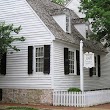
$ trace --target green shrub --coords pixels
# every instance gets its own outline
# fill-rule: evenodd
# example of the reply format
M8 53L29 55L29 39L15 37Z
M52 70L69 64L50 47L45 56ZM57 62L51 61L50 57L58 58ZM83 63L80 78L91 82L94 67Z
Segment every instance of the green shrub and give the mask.
M12 110L38 110L38 109L26 107L7 107L7 109Z
M69 92L80 92L82 91L78 88L77 88L71 87L73 88L69 88L68 91Z

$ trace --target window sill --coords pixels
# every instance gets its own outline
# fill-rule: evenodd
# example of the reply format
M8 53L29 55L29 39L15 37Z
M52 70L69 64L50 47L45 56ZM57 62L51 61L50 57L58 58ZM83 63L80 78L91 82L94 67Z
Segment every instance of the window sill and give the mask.
M99 78L98 75L94 75L91 77L95 78Z
M34 72L34 74L39 75L49 75L51 73L47 74L43 73L45 72Z
M34 74L39 75L45 74L42 72L34 72Z
M78 74L70 73L67 75L72 76L76 76Z

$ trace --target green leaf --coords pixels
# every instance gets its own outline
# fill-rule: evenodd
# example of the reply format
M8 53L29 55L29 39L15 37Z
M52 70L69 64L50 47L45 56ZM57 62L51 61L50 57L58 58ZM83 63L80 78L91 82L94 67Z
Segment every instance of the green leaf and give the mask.
M81 6L79 7L79 11L80 11L86 15L85 19L86 21L91 18L93 19L93 22L91 22L93 30L92 31L94 32L94 36L92 35L89 37L92 39L99 41L103 38L107 40L107 46L109 46L110 42L110 0L81 0Z
M13 43L11 42L20 41L25 41L25 38L22 36L15 36L17 35L13 36L12 34L18 34L20 32L21 28L21 26L17 27L16 26L15 28L13 24L5 24L5 22L1 22L0 25L0 55L1 56L3 56L1 55L5 53L3 52L7 52L7 49L8 47L14 49L16 51L20 51L20 48L19 50L16 46L10 45ZM2 58L0 57L0 60Z

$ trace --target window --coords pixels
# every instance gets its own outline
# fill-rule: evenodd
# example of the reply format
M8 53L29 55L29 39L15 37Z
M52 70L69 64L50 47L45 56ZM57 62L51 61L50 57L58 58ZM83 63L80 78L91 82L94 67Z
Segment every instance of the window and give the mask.
M70 23L70 17L68 16L66 16L66 31L67 33L71 33L70 29L71 30L70 26L71 28Z
M86 25L86 38L88 38L89 32L88 34L88 29L89 29L88 25Z
M36 57L35 55L36 61L36 67L35 65L36 69L36 72L43 72L44 66L43 68L44 62L44 47L40 47L36 48Z
M72 50L70 49L69 51L69 48L64 48L64 74L66 75L70 74L71 75L75 74L73 75L80 75L79 66L79 51L78 50L74 51L72 48ZM76 58L76 56L77 56L77 57ZM77 65L78 65L78 66L77 67ZM78 71L77 72L77 70L78 70Z
M69 52L69 73L74 73L74 52L70 51Z
M28 46L28 74L32 74L36 72L41 72L45 74L50 74L50 45L46 45L42 46L33 46L35 47L31 46Z
M94 58L94 64L93 71L93 75L97 75L97 70L96 72L97 67L96 56Z
M90 77L94 76L92 75L100 77L101 76L101 72L100 61L100 55L98 55L94 57L95 65L95 67L90 68L90 72L89 70L90 74Z

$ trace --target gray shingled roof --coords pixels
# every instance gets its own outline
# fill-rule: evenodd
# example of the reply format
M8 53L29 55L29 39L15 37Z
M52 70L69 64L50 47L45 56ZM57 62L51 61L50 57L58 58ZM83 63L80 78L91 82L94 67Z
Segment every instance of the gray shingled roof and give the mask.
M68 42L74 44L79 45L80 40L83 40L84 41L84 45L85 47L90 49L94 51L98 51L105 52L105 49L101 46L103 45L95 44L95 47L93 43L94 42L89 41L84 39L83 37L77 30L74 26L75 23L79 23L84 22L84 20L79 18L75 13L75 12L65 7L54 3L49 0L27 0L27 1L33 9L45 24L49 29L55 37L55 39L56 39ZM63 30L56 22L53 18L52 16L54 15L58 15L59 14L66 14L71 16L73 26L72 24L72 30L71 34L68 34L65 32Z

